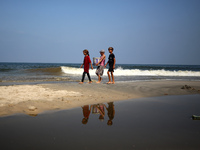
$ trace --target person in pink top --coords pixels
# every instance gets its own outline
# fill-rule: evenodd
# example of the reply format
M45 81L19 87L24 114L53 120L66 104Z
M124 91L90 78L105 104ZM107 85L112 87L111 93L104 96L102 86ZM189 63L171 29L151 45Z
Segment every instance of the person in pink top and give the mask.
M97 77L98 75L98 82L95 83L100 83L102 81L102 77L100 76L103 76L105 62L106 56L105 55L105 51L103 50L100 51L101 56L99 62L95 65L98 66L96 72Z

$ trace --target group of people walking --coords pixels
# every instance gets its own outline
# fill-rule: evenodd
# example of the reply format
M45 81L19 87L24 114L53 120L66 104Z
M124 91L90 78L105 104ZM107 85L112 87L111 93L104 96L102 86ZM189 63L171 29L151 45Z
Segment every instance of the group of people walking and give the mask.
M82 124L87 124L89 119L89 117L91 113L92 110L92 113L97 114L99 114L99 119L100 121L104 121L105 113L105 109L107 110L107 114L109 119L108 118L107 125L111 126L113 124L113 120L115 115L115 111L114 104L113 102L109 102L108 104L107 102L108 106L105 106L107 105L100 103L102 104L89 105L91 106L87 105L82 106L82 109L84 118L82 120Z
M95 83L100 83L102 81L102 77L104 70L109 63L109 68L107 74L108 74L109 82L108 80L107 84L113 84L115 83L114 78L113 71L114 73L115 65L116 61L115 56L113 53L114 48L113 47L109 47L108 50L110 54L108 58L108 60L106 64L105 63L106 58L105 53L105 51L103 50L100 51L100 55L101 55L100 59L98 63L96 63L96 66L98 66L96 72L97 77L98 75L98 81ZM84 71L82 77L82 79L80 83L81 84L83 83L85 78L85 74L87 74L89 81L89 83L93 83L92 82L89 72L90 65L91 65L91 69L93 69L93 67L89 56L89 52L86 48L84 51L83 49L83 54L85 55L83 63L80 67L81 69L84 65ZM111 79L112 77L112 81Z

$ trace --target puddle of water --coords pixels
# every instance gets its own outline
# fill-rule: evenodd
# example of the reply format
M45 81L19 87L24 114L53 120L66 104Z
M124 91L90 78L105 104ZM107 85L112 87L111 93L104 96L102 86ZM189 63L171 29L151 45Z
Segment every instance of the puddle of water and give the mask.
M78 108L51 113L43 114L34 117L23 115L19 115L4 117L0 117L0 143L2 148L7 149L49 149L47 150L56 149L93 149L97 150L101 149L112 149L119 150L124 149L128 150L135 149L183 149L199 149L200 145L199 141L200 137L200 121L191 119L191 115L200 115L200 95L189 95L185 96L170 96L151 98L139 99L133 100L92 105L86 105L80 108Z

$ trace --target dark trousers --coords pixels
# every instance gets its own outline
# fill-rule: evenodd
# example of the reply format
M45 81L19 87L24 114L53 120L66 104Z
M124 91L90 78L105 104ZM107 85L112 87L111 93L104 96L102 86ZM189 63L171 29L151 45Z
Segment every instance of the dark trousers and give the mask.
M82 79L82 83L84 81L85 75L86 73L90 82L91 81L90 74L86 72L83 72Z

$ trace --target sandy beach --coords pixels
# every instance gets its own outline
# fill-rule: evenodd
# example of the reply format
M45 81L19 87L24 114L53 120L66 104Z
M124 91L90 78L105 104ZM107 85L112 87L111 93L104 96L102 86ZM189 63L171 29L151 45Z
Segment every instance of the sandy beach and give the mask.
M50 84L20 85L0 86L0 116L6 116L18 113L24 113L30 115L36 115L47 111L67 109L78 107L80 107L86 104L94 104L99 103L119 101L147 97L153 97L171 95L181 95L200 94L200 81L144 81L140 82L117 82L114 84L108 85L104 83L98 84L94 83L90 84L85 83L81 85L75 82L71 83L56 83Z

